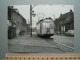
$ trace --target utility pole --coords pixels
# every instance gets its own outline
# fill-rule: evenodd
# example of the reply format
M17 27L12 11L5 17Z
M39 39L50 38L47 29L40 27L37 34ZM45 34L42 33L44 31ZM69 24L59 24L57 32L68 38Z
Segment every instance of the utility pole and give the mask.
M31 37L32 35L32 15L35 16L36 15L32 9L33 9L35 5L34 6L30 5L30 25Z
M30 35L32 36L32 5L30 5L30 31L31 31Z

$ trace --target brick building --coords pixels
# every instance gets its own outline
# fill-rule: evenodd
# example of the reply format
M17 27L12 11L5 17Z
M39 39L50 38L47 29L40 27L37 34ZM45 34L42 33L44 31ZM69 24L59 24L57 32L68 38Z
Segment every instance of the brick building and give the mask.
M70 12L64 13L66 14L61 14L60 17L55 19L54 22L55 26L54 29L55 33L63 34L69 30L74 30L74 13L71 9Z
M17 35L21 33L19 32L27 32L27 27L26 20L18 11L18 10L13 8L13 6L8 6L8 18L9 22L12 22L10 23L14 22L16 27L16 33Z

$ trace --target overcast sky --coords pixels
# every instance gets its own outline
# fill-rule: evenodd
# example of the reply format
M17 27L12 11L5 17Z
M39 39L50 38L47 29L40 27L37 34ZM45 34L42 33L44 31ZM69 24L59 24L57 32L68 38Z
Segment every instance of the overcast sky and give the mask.
M32 26L35 27L36 26L36 22L39 22L37 21L43 18L50 17L54 20L54 19L59 17L61 15L59 14L64 14L68 12L72 9L73 13L74 11L74 6L72 5L34 5L36 6L32 5L33 6L34 6L32 10L33 10L36 15L35 17L32 17L32 22L33 20ZM30 23L30 5L13 5L15 6L13 7L18 9L20 14L26 19L27 23Z

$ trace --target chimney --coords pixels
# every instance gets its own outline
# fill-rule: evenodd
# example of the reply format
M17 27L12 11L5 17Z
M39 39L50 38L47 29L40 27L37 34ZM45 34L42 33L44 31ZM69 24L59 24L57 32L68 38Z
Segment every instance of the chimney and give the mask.
M73 12L71 8L70 12Z
M62 14L59 15L62 16Z

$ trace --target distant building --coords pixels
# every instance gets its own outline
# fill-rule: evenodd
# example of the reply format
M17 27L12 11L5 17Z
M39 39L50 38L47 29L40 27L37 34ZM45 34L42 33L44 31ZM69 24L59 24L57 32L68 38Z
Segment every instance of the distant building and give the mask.
M55 19L54 21L55 27L54 26L55 33L63 34L69 30L74 30L74 13L71 9L70 12L64 13L66 14L61 14L60 17Z
M13 6L8 6L8 19L11 23L14 22L16 26L16 32L17 36L20 32L27 32L27 28L26 19L20 14L19 14L18 10L13 8Z

